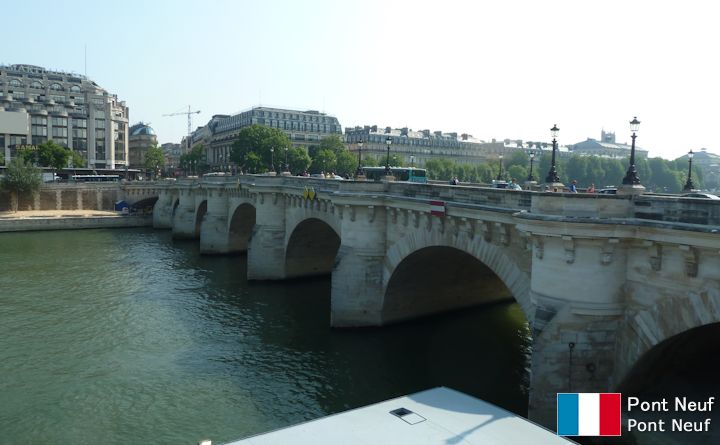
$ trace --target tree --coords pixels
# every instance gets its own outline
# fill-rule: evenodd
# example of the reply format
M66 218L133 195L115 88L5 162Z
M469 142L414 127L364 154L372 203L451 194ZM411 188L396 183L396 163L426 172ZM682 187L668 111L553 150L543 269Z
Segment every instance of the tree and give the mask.
M523 183L527 179L528 173L528 169L523 166L515 164L510 166L507 171L511 179L516 179L519 184Z
M157 175L161 170L164 165L165 157L163 150L155 144L153 146L149 147L145 154L144 164L144 168L152 172Z
M337 163L336 164L336 171L338 175L345 176L353 176L357 168L357 157L355 156L347 150L342 150L336 154Z
M72 153L71 150L56 143L52 140L48 140L48 141L39 145L37 151L37 161L39 165L46 167L51 167L56 173L67 166Z
M337 158L335 154L332 150L328 149L319 149L315 157L313 158L311 168L314 173L325 172L329 172L333 171L336 167L337 162Z
M18 199L21 194L34 193L38 190L42 182L41 174L39 169L26 162L22 156L18 156L13 158L5 170L5 174L1 183L2 187L8 190L13 194L12 205L13 211L17 211Z
M292 173L297 174L301 173L307 170L310 166L312 161L310 157L305 149L301 147L290 147L287 152L287 161L289 165L289 168Z
M231 154L231 160L237 164L241 169L246 170L252 173L260 173L270 170L271 164L274 169L282 164L282 157L284 154L284 148L291 148L291 142L287 135L279 129L254 124L240 130L237 140L233 144ZM252 152L254 156L250 156Z
M71 157L71 163L74 168L82 168L86 167L86 162L84 158L77 152L73 150Z
M4 152L0 152L0 165L4 165L5 163L5 159Z
M347 151L346 147L339 135L331 135L322 139L318 147L318 151L323 150L329 150L336 154L336 157L340 152Z

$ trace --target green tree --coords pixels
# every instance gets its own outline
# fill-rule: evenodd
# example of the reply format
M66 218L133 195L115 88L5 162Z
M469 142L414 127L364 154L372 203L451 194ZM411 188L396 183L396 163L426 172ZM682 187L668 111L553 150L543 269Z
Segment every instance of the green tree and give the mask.
M294 174L298 174L303 172L307 170L310 166L312 161L310 157L305 149L301 147L290 147L287 152L287 162L288 162L290 171Z
M329 150L336 154L336 156L341 152L348 151L340 136L338 135L331 135L322 139L318 147L318 151L323 150Z
M17 156L11 160L5 170L5 174L0 183L4 189L10 190L12 196L12 210L17 211L19 195L24 194L35 193L40 187L42 180L40 170L29 163L21 156Z
M333 171L336 167L337 162L337 158L335 154L332 150L326 149L320 149L312 160L311 169L313 173L325 172L325 173Z
M152 174L157 175L161 170L164 165L165 160L165 156L163 150L155 144L153 146L149 147L145 154L144 164L144 168L152 172Z
M231 154L231 160L234 162L242 169L252 173L261 173L269 170L272 165L274 169L282 165L285 147L290 148L291 144L290 140L286 134L278 129L254 124L240 130L237 140L233 144ZM250 153L254 153L254 156L250 157Z
M520 185L527 179L528 174L528 170L523 166L515 164L516 165L511 165L508 169L508 174L511 179L515 178Z
M344 149L336 153L336 173L342 176L353 176L357 169L357 157L355 156L347 150Z
M72 153L71 150L56 143L52 140L48 140L48 141L39 145L37 151L37 160L40 166L51 167L56 173L67 166Z
M78 168L82 168L86 167L86 162L84 158L77 152L73 150L71 157L71 163L73 167Z
M4 165L5 163L5 157L4 152L0 152L0 165Z

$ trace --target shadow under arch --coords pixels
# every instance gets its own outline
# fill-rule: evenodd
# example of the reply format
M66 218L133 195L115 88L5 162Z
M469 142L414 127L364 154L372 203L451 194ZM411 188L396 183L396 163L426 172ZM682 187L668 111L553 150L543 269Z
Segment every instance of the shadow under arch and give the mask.
M666 401L668 412L643 412L637 407L631 412L627 411L627 402L623 407L623 418L633 418L639 421L665 421L665 432L655 433L624 433L623 438L631 445L648 445L657 443L657 439L661 436L664 444L693 445L720 443L720 429L716 426L720 421L720 411L717 407L720 390L720 380L718 380L717 359L720 355L720 322L714 322L676 334L656 344L640 356L617 387L617 391L622 393L624 401L629 397L636 397L642 402L659 402ZM673 431L672 421L678 419L699 426L707 419L711 419L709 431ZM682 411L682 404L677 412L676 398L686 401L698 402L698 410ZM711 407L707 403L710 397L715 397Z
M154 196L140 200L132 204L132 208L136 210L145 211L153 210L155 205L159 198L158 196Z
M204 217L207 212L207 199L201 202L196 211L195 223L194 236L196 239L200 239L202 220L203 222Z
M228 234L229 250L232 252L246 252L248 248L248 244L252 234L253 229L256 223L256 209L252 204L244 203L237 206L232 215L228 229Z
M453 247L443 246L432 246L419 249L405 257L395 268L387 284L383 302L382 315L383 324L405 320L470 306L513 299L512 293L499 277L485 264L468 253Z
M171 221L174 219L176 212L180 202L180 200L181 199L177 198L175 200L172 208Z
M301 221L293 230L286 247L285 264L285 270L286 278L326 275L332 272L341 241L340 237L330 225L316 217Z

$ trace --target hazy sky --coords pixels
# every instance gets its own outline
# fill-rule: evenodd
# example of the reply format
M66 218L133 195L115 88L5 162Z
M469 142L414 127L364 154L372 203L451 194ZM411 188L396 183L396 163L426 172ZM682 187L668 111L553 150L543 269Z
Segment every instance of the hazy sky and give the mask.
M333 0L283 1L57 1L3 2L3 37L0 41L0 64L28 63L65 71L84 72L84 49L87 44L87 75L129 104L131 122L149 121L162 142L177 142L188 131L185 116L163 117L191 106L202 113L193 117L193 127L206 123L213 114L230 114L258 105L321 110L338 117L342 126L373 125L467 133L485 139L548 140L553 123L560 127L560 143L569 144L600 136L601 129L616 132L618 142L630 142L628 122L635 116L642 122L636 143L656 156L673 158L703 147L720 154L720 137L715 130L719 122L720 82L718 7L714 1L539 1L535 0L453 1Z

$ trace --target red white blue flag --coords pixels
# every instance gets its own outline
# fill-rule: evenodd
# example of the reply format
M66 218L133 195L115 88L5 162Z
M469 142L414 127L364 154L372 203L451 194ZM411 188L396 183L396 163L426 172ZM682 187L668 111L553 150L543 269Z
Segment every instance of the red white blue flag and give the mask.
M621 436L621 393L557 393L557 434L563 436Z

